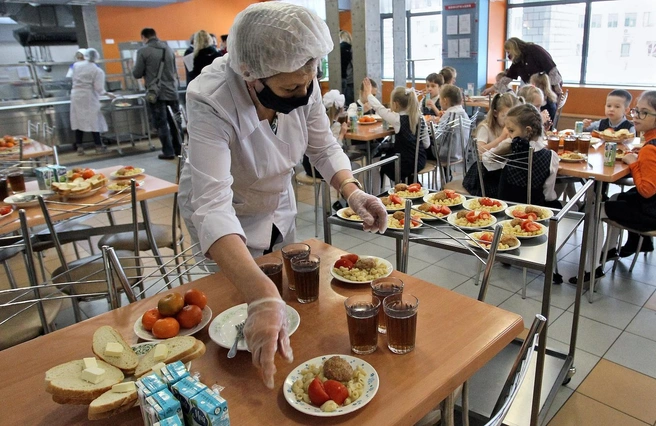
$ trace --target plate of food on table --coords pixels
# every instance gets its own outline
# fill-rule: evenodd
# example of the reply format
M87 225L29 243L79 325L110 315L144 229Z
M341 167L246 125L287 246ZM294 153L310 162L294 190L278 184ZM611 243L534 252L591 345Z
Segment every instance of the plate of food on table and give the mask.
M115 193L122 192L126 192L130 190L131 186L131 180L124 179L122 180L117 180L113 181L106 186L109 191ZM134 182L137 189L143 189L144 180L138 180Z
M475 228L473 229L486 228L492 226L497 222L497 219L487 211L478 211L474 210L470 211L463 210L456 213L453 213L447 217L447 221L451 224L463 228Z
M501 221L498 223L501 224L503 228L503 233L509 235L513 235L521 239L528 239L537 237L546 234L548 227L542 224L529 219L522 219L517 218L509 220Z
M413 215L418 215L422 220L427 221L435 221L445 217L452 213L448 207L444 205L437 205L430 203L425 202L417 207L416 210L413 210Z
M102 173L98 173L94 170L90 168L73 168L72 170L68 170L66 174L67 182L51 182L51 189L58 195L64 198L75 199L88 197L100 191L105 186L107 179Z
M493 240L494 233L489 231L481 231L468 234L471 238L468 242L471 245L489 250ZM497 251L503 252L513 250L518 248L521 246L521 242L513 235L502 234L498 246Z
M553 211L549 209L543 207L532 205L516 205L508 207L505 211L506 215L512 218L527 219L535 221L542 221L550 219L553 215Z
M564 162L577 163L575 162L587 161L587 155L585 154L568 151L564 151L558 154L558 156L560 161Z
M361 256L354 254L347 254L342 256L335 262L331 271L331 275L336 279L343 282L351 284L367 284L376 279L389 276L393 272L393 267L391 263L385 259L374 256Z
M354 412L369 403L377 393L379 386L379 377L375 369L368 363L361 359L347 355L337 355L320 356L309 360L296 367L287 377L283 385L283 393L286 400L294 409L309 415L323 417L334 417Z
M3 218L8 216L13 212L13 208L10 206L0 206L0 218Z
M424 197L428 192L424 189L423 189L420 183L415 183L408 185L403 183L395 184L395 187L388 190L388 194L394 194L402 198L415 199Z
M487 197L481 197L477 198L474 198L467 200L463 203L463 207L468 210L475 210L486 211L492 213L496 213L504 210L508 207L507 203L501 200L491 198Z
M363 125L367 125L376 124L377 122L376 118L374 116L370 115L364 115L358 119L358 123Z
M635 134L626 129L621 129L616 131L612 128L608 128L600 132L598 131L592 131L591 135L607 142L622 142L627 140L631 140L635 138Z
M403 230L405 223L405 213L402 211L398 211L393 214L388 216L388 229L399 230ZM411 229L417 228L421 227L423 223L421 219L418 215L412 214L411 224L410 225Z
M381 201L385 207L387 211L394 211L401 210L405 208L405 204L403 198L396 194L392 194L388 196L381 197Z
M110 176L114 179L127 179L144 174L145 173L145 169L137 167L132 166L128 165L130 166L125 166L111 173Z
M345 220L347 220L357 222L363 222L362 218L351 208L350 207L346 207L337 211L337 216Z
M455 191L446 189L438 192L428 194L424 196L423 200L426 202L437 205L442 205L446 206L451 207L463 204L466 199L463 195L456 193Z

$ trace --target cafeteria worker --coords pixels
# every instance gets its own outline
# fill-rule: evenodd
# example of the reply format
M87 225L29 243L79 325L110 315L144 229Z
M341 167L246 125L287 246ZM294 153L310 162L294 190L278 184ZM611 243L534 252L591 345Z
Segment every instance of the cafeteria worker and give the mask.
M292 184L292 171L305 152L327 182L339 191L364 222L364 230L383 233L387 227L387 213L379 199L362 191L360 183L352 176L349 160L332 134L322 100L316 73L318 62L334 48L328 28L318 16L302 7L279 2L266 2L251 5L236 16L228 41L228 54L215 60L187 87L187 101L189 142L179 190L183 215L193 242L199 242L203 254L212 259L241 292L249 306L244 334L255 366L261 369L265 386L273 389L275 369L274 358L277 351L288 362L294 361L287 330L285 304L272 281L258 267L252 258L294 241L296 208Z

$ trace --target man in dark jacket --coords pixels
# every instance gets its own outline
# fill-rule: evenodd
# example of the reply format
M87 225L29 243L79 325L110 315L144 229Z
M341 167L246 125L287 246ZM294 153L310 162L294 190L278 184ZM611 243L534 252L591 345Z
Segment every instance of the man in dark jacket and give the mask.
M174 112L179 111L179 106L177 88L178 77L176 72L175 55L171 48L166 43L159 40L154 29L150 28L144 28L141 33L141 39L145 46L138 50L136 62L133 71L133 76L138 79L144 77L146 89L156 81L160 66L163 65L159 86L157 102L149 105L153 123L157 130L162 146L162 152L157 158L169 160L180 154L181 146L180 136L176 130L174 123L167 114L167 106L171 106Z

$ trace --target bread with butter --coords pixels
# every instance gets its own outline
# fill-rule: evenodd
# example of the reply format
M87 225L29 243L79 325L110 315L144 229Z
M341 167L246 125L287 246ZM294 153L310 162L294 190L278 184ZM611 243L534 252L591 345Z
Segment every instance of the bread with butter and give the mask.
M124 379L124 375L121 370L101 360L97 360L98 367L105 370L102 380L96 384L91 383L80 378L82 372L85 367L82 359L61 364L50 369L46 373L45 379L46 383L46 392L52 394L54 402L63 403L88 404L102 394Z
M119 332L110 326L103 326L94 331L92 349L95 355L104 361L122 370L127 375L133 374L139 362L139 358L130 346L123 338ZM115 342L120 344L123 348L122 353L118 356L110 356L106 355L105 350L109 342Z
M150 372L152 367L159 362L162 362L166 364L181 360L199 349L196 345L198 341L197 339L191 336L178 336L159 342L166 345L168 349L168 353L165 359L160 361L155 361L154 356L155 350L152 350L145 355L140 359L135 371L134 375L138 378Z
M89 420L96 420L106 418L127 410L134 406L137 401L137 393L136 389L130 392L120 393L115 392L110 389L91 402L88 409L88 416Z
M186 364L191 361L202 356L206 352L206 348L205 344L201 341L197 340L194 351L188 355L180 359L180 361L184 364Z

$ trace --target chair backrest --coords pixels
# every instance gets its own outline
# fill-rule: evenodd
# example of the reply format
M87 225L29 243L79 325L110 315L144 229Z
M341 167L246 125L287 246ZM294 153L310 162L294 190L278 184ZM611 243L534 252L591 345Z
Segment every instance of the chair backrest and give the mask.
M558 100L557 103L557 110L553 120L552 128L557 130L557 126L563 109L567 101L568 97L568 90L564 90L566 91L560 95Z
M484 197L486 196L485 190L484 173L484 167L482 161L482 157L481 153L478 148L477 143L477 139L473 137L473 143L475 147L474 154L476 158L476 166L478 170L478 175L479 183L481 190L481 196Z
M531 204L532 192L534 148L530 146L528 152L524 152L509 154L502 156L492 154L489 158L496 162L504 163L504 167L501 176L501 181L500 185L502 185L511 169L516 169L526 171L526 199L524 200L516 198L512 199L512 198L508 201L524 202L527 204Z
M508 376L493 410L489 420L485 426L497 426L501 425L513 402L530 367L532 357L538 343L539 335L546 323L547 319L541 315L536 316L522 345Z
M173 123L174 129L173 137L177 137L181 147L183 147L185 143L185 133L182 127L183 116L180 109L174 111L170 105L167 108L167 115L169 119L169 123Z
M428 132L428 123L425 122L424 118L420 116L420 117L415 134L416 138L415 145L416 145L414 162L414 171L412 181L411 183L416 183L418 180L418 168L419 154L421 147L421 141L424 136L428 137L430 141L430 135Z

